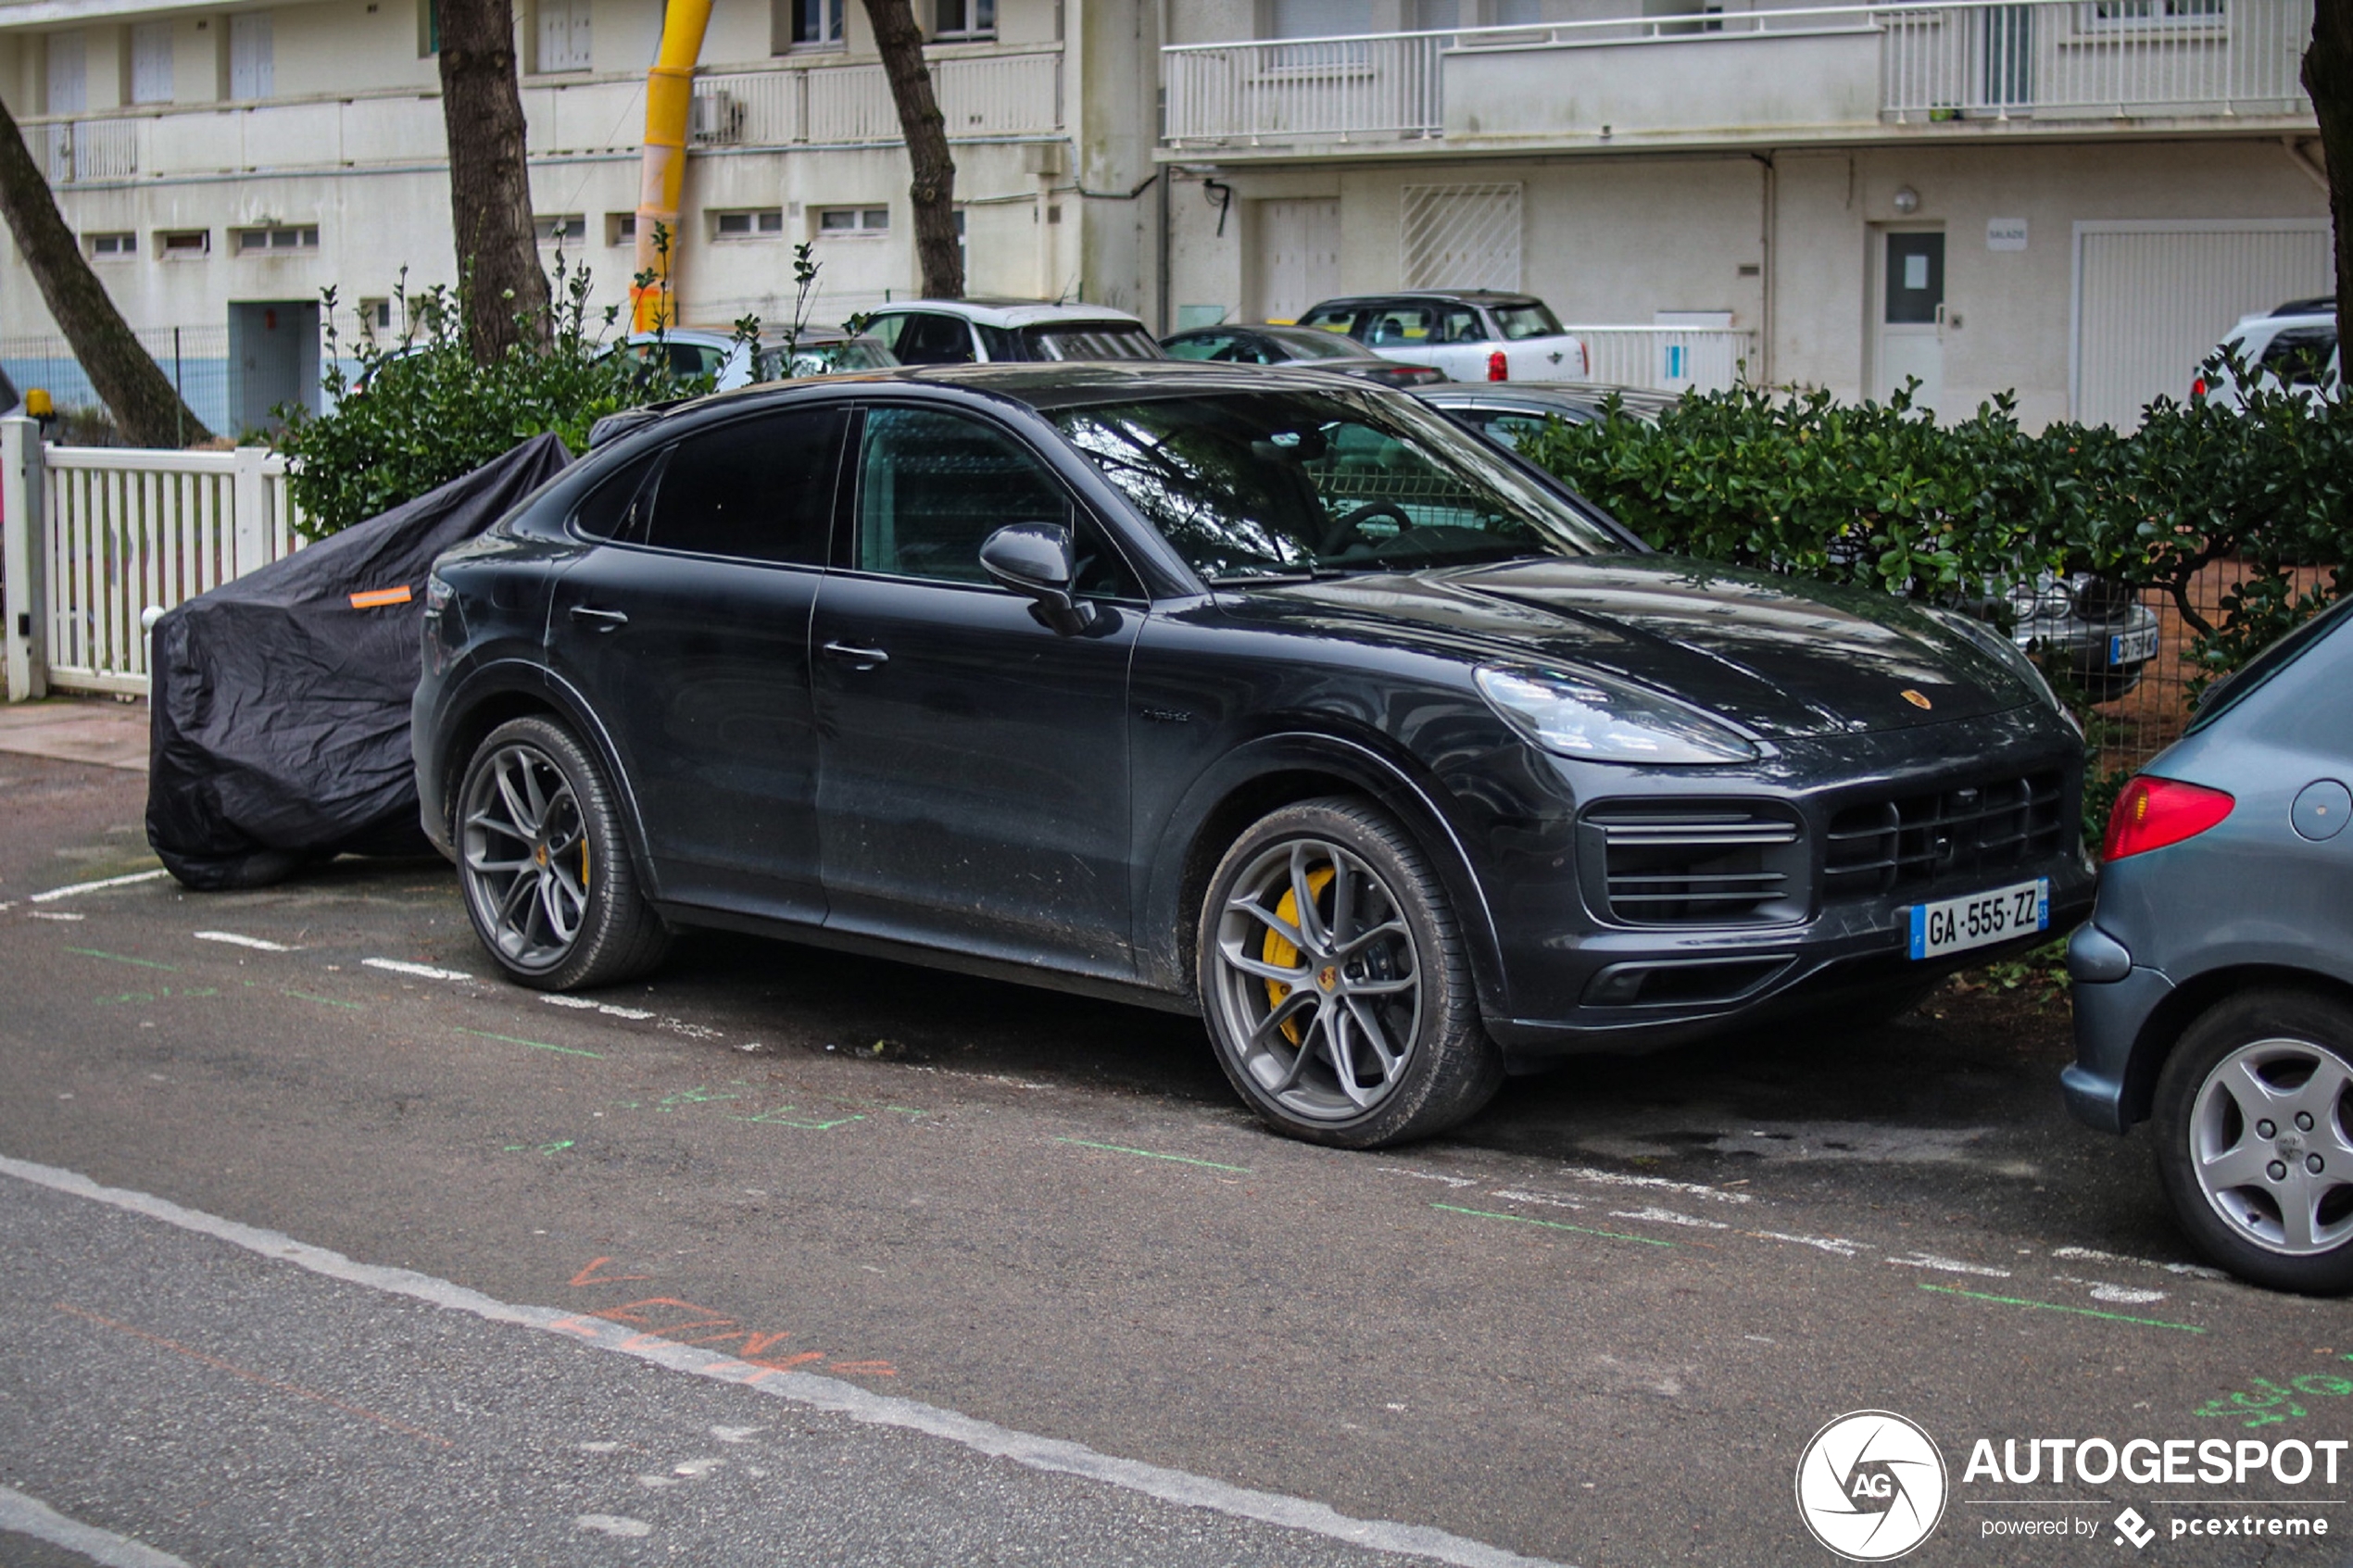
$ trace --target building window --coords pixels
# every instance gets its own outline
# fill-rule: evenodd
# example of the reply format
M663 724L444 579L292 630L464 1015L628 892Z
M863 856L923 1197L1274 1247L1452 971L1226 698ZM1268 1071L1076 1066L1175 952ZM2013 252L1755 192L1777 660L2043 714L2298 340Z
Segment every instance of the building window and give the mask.
M2094 0L2089 8L2095 23L2124 24L2208 20L2221 20L2226 13L2225 0Z
M89 253L94 258L125 258L137 256L138 247L135 234L131 232L103 232L87 235Z
M319 245L319 228L315 225L272 225L233 231L234 252L241 256L268 253L284 255L306 251L315 252Z
M543 73L590 70L591 65L590 0L541 0L538 9L538 32L537 70Z
M166 259L194 259L205 257L209 252L209 230L201 229L191 231L160 231L157 236L157 255Z
M606 214L607 244L613 245L635 245L637 230L637 215L634 212L617 212Z
M387 333L392 331L394 324L394 302L389 298L363 298L359 303L359 317L363 331L371 334Z
M131 29L131 101L135 104L164 104L173 100L173 25L168 21L139 24Z
M544 245L585 245L587 232L585 214L535 215L533 220L537 240Z
M229 96L235 100L264 99L274 94L274 62L271 17L267 11L237 14L230 19L230 71Z
M85 34L78 31L48 34L45 44L45 112L52 116L80 114L86 107Z
M993 38L995 31L995 0L937 0L935 36L943 40L975 40Z
M418 0L418 54L420 58L433 57L438 54L440 46L438 9L438 0Z
M887 207L820 208L815 216L818 236L824 238L841 238L887 234L889 229L889 210Z
M845 0L773 0L772 21L772 54L783 54L794 49L837 48L845 44Z
M782 236L784 215L780 208L746 211L722 212L713 215L713 238L719 240L776 239Z

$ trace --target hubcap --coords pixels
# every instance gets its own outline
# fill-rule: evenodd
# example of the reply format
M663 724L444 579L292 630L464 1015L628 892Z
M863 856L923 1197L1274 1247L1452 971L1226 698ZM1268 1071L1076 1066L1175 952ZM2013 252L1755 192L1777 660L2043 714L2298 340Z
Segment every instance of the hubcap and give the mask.
M2353 1237L2353 1067L2328 1047L2277 1037L2255 1042L2232 1052L2210 1072L2197 1091L2190 1120L2190 1158L2202 1191L2212 1210L2242 1236L2271 1251L2303 1257L2327 1251Z
M1328 841L1301 839L1272 847L1252 861L1237 883L1218 920L1214 1007L1244 1072L1288 1110L1309 1120L1335 1122L1353 1119L1378 1105L1395 1089L1410 1061L1422 1030L1422 990L1413 936L1390 888L1365 859Z
M590 852L577 797L554 760L534 746L514 745L501 748L478 773L463 809L461 845L463 880L470 901L501 956L520 969L547 970L560 963L577 939L590 885Z

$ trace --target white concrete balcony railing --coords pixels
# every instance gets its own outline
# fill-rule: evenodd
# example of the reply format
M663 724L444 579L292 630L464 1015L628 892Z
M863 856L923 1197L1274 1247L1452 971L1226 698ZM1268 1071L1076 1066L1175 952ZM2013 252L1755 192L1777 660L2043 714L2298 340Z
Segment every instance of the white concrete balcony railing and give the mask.
M1164 140L1173 146L1337 142L1694 141L1875 134L1893 125L2111 119L2311 120L2298 75L2313 0L1960 0L1952 4L1798 6L1337 38L1176 44L1164 48Z
M698 77L695 85L692 139L697 147L887 143L901 140L896 110L883 69L877 62L840 62ZM950 138L956 140L1019 138L1053 132L1063 124L1061 52L1051 50L937 56L929 64Z
M28 142L54 186L192 175L435 164L446 157L446 134L438 94L412 89L245 103L145 107L24 121ZM698 76L690 136L695 149L894 144L901 140L894 103L880 64L824 57L756 70ZM1063 127L1061 50L1049 46L1005 50L963 48L935 54L929 62L951 141L1016 140L1058 135ZM521 89L533 156L634 150L642 133L644 79L528 77Z

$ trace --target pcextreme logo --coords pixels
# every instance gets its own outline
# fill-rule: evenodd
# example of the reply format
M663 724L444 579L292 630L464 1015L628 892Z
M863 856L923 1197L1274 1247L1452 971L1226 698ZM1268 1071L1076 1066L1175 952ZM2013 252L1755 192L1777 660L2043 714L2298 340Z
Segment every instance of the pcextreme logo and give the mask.
M1902 1557L1933 1534L1944 1512L1949 1487L1942 1454L1923 1429L1902 1415L1868 1409L1839 1416L1818 1431L1801 1454L1794 1484L1799 1512L1810 1533L1833 1554L1856 1562L1881 1562Z

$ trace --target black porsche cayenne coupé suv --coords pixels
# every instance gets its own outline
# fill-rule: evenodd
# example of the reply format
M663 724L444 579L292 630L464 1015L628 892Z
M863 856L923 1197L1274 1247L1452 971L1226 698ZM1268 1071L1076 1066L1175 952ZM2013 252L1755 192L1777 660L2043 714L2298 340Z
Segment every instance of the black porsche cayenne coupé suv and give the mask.
M2029 663L1989 628L1932 609L1652 554L1596 509L1411 397L1301 371L1169 363L946 368L758 388L705 399L635 425L434 569L414 733L426 826L459 866L472 922L499 965L520 984L560 990L609 984L657 962L674 924L729 926L1199 1012L1238 1092L1277 1128L1329 1143L1365 1147L1434 1132L1477 1110L1510 1071L1563 1052L1658 1045L1811 1006L1885 1006L1956 967L2080 918L2094 879L2078 840L2081 740Z

